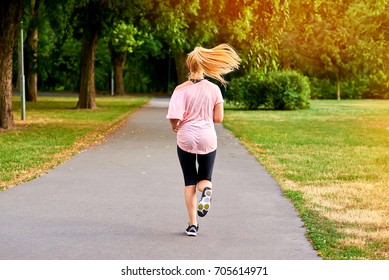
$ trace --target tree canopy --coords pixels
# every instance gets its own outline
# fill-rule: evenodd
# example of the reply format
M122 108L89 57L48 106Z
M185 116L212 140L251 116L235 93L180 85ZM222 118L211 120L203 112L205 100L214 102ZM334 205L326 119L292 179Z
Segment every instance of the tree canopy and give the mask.
M15 44L18 38L17 34L22 18L28 31L23 43L30 54L26 58L28 87L33 89L36 85L39 90L55 90L64 89L79 91L78 108L95 108L96 85L101 92L108 89L112 68L115 74L116 94L120 95L130 91L167 91L170 82L176 84L186 79L187 71L185 63L186 54L196 46L212 47L220 43L229 43L239 52L243 59L242 68L235 76L259 71L264 74L273 71L287 69L297 70L308 76L314 81L326 81L336 87L337 98L342 98L341 87L346 91L344 85L359 84L359 93L348 97L389 98L389 52L388 44L389 22L389 3L385 0L299 0L295 1L281 0L96 0L5 0L0 3L1 30L0 35L0 69L1 73L0 98L0 128L13 127L12 104L12 93L18 79L15 50Z

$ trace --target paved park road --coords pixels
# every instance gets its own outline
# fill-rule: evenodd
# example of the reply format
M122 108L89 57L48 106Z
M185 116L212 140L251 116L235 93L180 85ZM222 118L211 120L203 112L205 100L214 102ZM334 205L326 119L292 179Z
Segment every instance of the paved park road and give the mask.
M168 99L155 99L139 110L120 128L103 142L88 149L41 177L0 193L0 259L18 260L25 259L69 259L73 260L88 259L144 259L169 260L184 259L246 259L280 260L287 259L318 259L317 255L305 237L305 230L302 223L290 202L283 197L279 186L255 159L244 149L230 132L218 124L219 147L214 173L214 192L212 209L205 218L199 218L200 228L197 237L187 237L184 232L188 221L183 195L183 181L176 154L175 136L166 118Z

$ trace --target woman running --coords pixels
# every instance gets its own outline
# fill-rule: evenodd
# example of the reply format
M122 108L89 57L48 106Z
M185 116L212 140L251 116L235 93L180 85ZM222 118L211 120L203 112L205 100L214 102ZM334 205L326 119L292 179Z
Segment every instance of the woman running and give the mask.
M217 136L213 123L221 123L224 116L223 98L219 86L205 79L204 76L215 79L226 85L223 75L228 73L238 68L241 60L233 48L226 44L221 44L211 49L197 47L189 53L186 62L190 72L188 81L178 85L174 91L169 104L168 114L166 118L170 120L173 131L177 133L177 151L185 182L185 200L189 218L189 224L186 230L187 235L195 237L199 229L196 212L200 217L204 217L209 211L211 206L212 188L211 182L217 147ZM197 201L196 188L202 194L198 204Z

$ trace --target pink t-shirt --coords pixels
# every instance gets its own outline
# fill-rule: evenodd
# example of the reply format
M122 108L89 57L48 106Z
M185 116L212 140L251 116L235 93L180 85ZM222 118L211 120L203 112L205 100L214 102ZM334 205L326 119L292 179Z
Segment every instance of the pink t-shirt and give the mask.
M217 138L213 120L214 112L214 108L216 104L224 102L221 92L218 86L207 80L203 80L193 85L189 85L174 91L169 104L167 119L179 119L181 121L177 135L177 145L183 150L190 153L199 154L207 154L217 149Z

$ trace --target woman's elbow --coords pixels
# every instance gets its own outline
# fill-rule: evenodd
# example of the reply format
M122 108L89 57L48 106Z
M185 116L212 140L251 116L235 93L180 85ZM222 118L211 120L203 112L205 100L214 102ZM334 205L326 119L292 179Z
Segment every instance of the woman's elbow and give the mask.
M223 116L214 116L214 123L221 123L223 120Z

